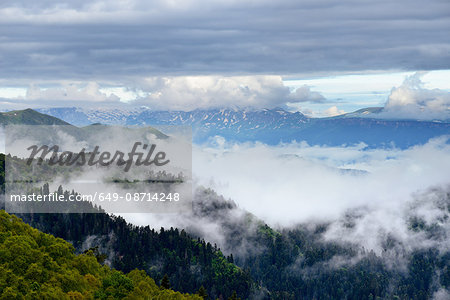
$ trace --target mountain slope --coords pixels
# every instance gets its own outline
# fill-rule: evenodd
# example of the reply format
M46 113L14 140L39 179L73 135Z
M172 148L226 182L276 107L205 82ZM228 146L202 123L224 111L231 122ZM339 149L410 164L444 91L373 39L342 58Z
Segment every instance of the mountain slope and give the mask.
M249 274L236 266L214 245L202 239L195 239L184 231L174 228L156 230L148 226L144 227L135 226L127 222L120 216L109 215L99 208L93 206L87 202L82 202L77 205L89 205L91 213L22 214L18 215L27 223L42 231L70 241L79 253L97 246L101 252L107 254L106 262L115 268L124 272L129 272L137 268L145 270L153 278L159 282L167 273L172 287L177 291L195 293L203 286L214 299L220 297L229 298L235 291L241 298L248 298L253 284ZM0 153L0 182L4 192L5 174L5 156ZM69 195L75 192L60 192L67 200ZM0 204L4 206L4 199Z
M309 126L301 130L290 135L291 139L307 141L310 145L328 145L335 146L356 144L362 142L366 144L371 148L395 146L401 148L405 148L419 144L425 144L429 139L444 135L450 134L450 123L442 123L423 121L399 120L388 120L365 118L338 118L336 119L315 119L311 120Z
M64 107L60 108L51 108L37 109L38 112L56 117L76 126L84 126L89 125L95 123L99 123L109 125L124 125L128 116L140 113L142 111L146 109L142 108L138 108L129 110L125 109L86 109L74 107Z
M135 270L126 275L122 273L101 265L92 250L80 255L75 255L73 246L69 243L51 235L42 233L26 224L16 217L8 214L4 210L0 210L0 299L56 299L144 299L148 298L169 299L203 299L198 296L178 293L167 289L160 289L151 278L142 271Z
M26 110L13 111L0 113L0 124L5 125L13 124L30 125L70 125L70 124L55 117L40 113L31 109L24 109Z
M329 118L331 119L342 118L346 118L365 117L372 117L377 114L383 111L384 108L382 107L367 107L369 108L364 108L357 110L353 112L343 114L332 117Z
M234 262L247 271L258 284L252 294L237 294L243 298L270 299L378 299L430 299L434 293L450 293L450 252L446 249L437 250L432 247L409 249L391 236L382 237L385 249L383 253L377 254L356 244L325 240L324 236L330 225L317 223L301 224L295 227L276 231L253 216L239 209L233 202L227 201L210 190L204 190L197 194L192 219L187 221L187 231L200 235L213 230L222 235L218 240L230 254L227 258L228 263ZM195 257L200 260L205 254L207 262L211 256L209 249L217 248L198 240L200 253L185 248L190 239L178 239L188 234L183 230L173 229L156 232L146 227L134 227L119 219L108 221L108 216L96 214L40 215L25 215L29 222L47 231L72 238L76 245L87 247L98 246L103 252L121 259L113 264L124 270L138 266L147 269L152 276L160 268L170 275L170 281L177 290L185 284L189 286L196 283L186 275L184 265ZM238 290L241 282L232 268L223 268L217 265L220 260L213 258L210 266L212 274L190 265L191 270L198 270L195 276L204 280L203 285L218 280ZM440 241L445 244L448 220L437 221L429 227L426 221L419 218L409 219L411 233L426 236L429 241ZM447 191L437 191L436 204L447 216L450 212L448 204L450 199ZM350 215L342 220L350 231L355 221ZM214 284L215 288L208 289L210 296L219 297L216 288L221 285ZM186 282L179 283L179 273ZM154 256L153 252L170 256ZM424 205L430 205L428 198L424 200ZM76 238L81 233L83 238ZM115 239L122 242L115 244Z
M164 274L168 274L172 288L178 291L194 293L204 286L211 297L230 297L235 290L241 298L246 298L250 295L251 281L250 276L234 265L223 255L220 249L201 239L194 239L183 230L175 228L155 230L149 227L138 227L128 223L123 218L100 213L74 214L31 214L19 215L29 224L54 235L71 241L79 252L97 246L101 252L107 254L107 260L113 267L125 272L138 268L144 270L158 281L162 279Z
M145 111L135 116L127 117L127 124L134 125L154 124L191 125L193 129L195 142L202 143L215 136L222 136L228 140L241 142L256 141L271 144L306 141L310 145L320 145L339 146L345 144L356 144L361 142L365 143L370 147L382 147L394 145L401 148L406 148L418 144L426 143L430 139L441 135L450 134L450 123L446 123L404 120L383 120L379 119L351 117L345 118L308 118L298 112L294 113L287 112L281 109L250 111L219 110L184 112L163 112Z
M239 208L232 201L228 201L211 190L201 190L196 195L193 214L184 224L188 224L187 231L202 236L208 235L212 241L216 240L227 253L232 253L235 263L242 268L250 270L253 280L261 284L260 296L266 293L272 299L430 299L436 293L450 296L450 250L448 246L448 239L450 219L450 186L446 188L433 188L418 196L405 211L404 221L408 226L408 235L413 236L418 245L423 238L423 246L414 246L389 234L376 232L384 250L380 253L365 249L360 244L327 239L327 233L334 224L310 221L296 226L275 230L257 218ZM350 211L336 222L342 225L349 233L360 230L358 222L363 216ZM424 213L426 209L433 211L435 218L430 222ZM217 228L216 232L211 232L211 228Z
M154 135L159 139L165 139L169 137L157 129L147 126L137 129L131 129L123 127L119 128L113 128L113 127L100 124L92 124L80 128L59 119L59 118L44 114L31 109L27 109L21 110L0 113L0 126L3 125L65 125L57 129L64 131L70 135L80 140L98 139L99 134L111 133L117 130L119 134L123 134L127 136L133 132L135 135L140 133L143 138L150 133ZM41 128L40 131L37 127L35 131L37 135L36 137L43 141L49 136L48 128Z

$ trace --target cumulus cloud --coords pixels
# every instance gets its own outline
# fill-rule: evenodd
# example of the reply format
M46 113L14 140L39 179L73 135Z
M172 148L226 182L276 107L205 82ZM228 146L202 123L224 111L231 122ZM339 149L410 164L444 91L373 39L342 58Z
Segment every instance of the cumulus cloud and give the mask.
M15 90L7 89L3 92L3 97L9 97L0 102L6 107L13 106L10 102L15 103L16 108L27 107L39 107L48 106L61 107L74 106L78 107L83 106L103 107L110 106L120 106L131 109L137 106L145 106L157 110L183 110L188 111L196 109L225 108L251 108L255 109L281 107L286 108L290 105L302 102L324 102L326 98L316 91L312 91L308 86L303 86L292 92L284 83L281 76L269 75L241 76L225 76L214 75L210 76L195 76L149 77L130 82L125 86L122 82L114 85L95 82L67 82L47 84L42 87L37 84L31 84L23 95L16 92L17 97L10 97Z
M52 88L47 88L43 89L35 85L31 85L27 90L25 99L33 101L36 100L50 100L73 101L105 102L110 101L119 101L118 97L114 95L108 96L100 92L100 86L95 82L88 82L85 86L81 87L77 85L73 84L65 84L61 86Z
M383 112L378 115L381 117L403 118L412 119L429 120L431 119L450 120L450 92L439 89L428 89L424 88L421 79L424 73L418 72L413 75L406 78L401 86L393 88L385 105Z
M120 100L119 96L116 95L114 90L112 91L106 91L102 90L101 86L96 82L73 83L63 82L64 83L54 84L48 87L44 87L37 84L30 84L23 95L19 94L16 96L11 95L10 97L1 99L0 103L6 108L10 107L14 109L21 108L39 108L51 106L56 107L69 107L92 106L96 107L101 106L118 106L123 105ZM121 95L120 90L117 94Z
M300 102L320 102L326 100L319 92L313 91L307 86L303 86L292 92L283 82L281 76L259 76L188 76L166 77L154 77L145 79L141 84L141 88L149 94L146 98L135 100L132 104L139 105L145 105L155 109L190 110L198 108L204 109L213 108L231 107L238 108L262 108L285 107L288 102L290 104Z
M336 107L338 106L333 106L329 108L324 111L324 113L325 115L330 117L340 115L345 113L345 111L344 110L340 110Z
M305 85L299 87L292 93L291 93L290 97L293 101L294 102L311 102L320 103L325 101L326 100L324 96L318 92L314 91L311 90L309 86Z

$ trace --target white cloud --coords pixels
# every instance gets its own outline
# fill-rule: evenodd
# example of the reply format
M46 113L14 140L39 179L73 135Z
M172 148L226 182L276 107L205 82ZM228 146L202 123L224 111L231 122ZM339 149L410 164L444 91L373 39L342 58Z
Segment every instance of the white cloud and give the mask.
M27 88L0 88L0 96L2 107L10 109L38 108L49 107L84 107L93 106L97 107L102 106L119 106L123 105L122 100L128 100L132 92L122 88L110 89L101 88L99 83L91 81L92 82L67 82L53 83L50 85L41 85L32 83Z
M340 115L345 113L345 111L344 110L340 110L336 107L338 106L333 106L329 108L323 112L325 115L330 117Z
M124 87L104 87L106 88L101 88L99 91L109 97L110 96L114 96L119 97L121 101L126 102L132 101L137 99L138 98L148 96L143 92L139 90L135 90Z
M450 292L447 290L443 288L441 288L433 294L433 300L443 300L450 299Z
M302 86L292 93L288 87L284 85L283 81L281 76L258 75L258 76L190 76L166 77L154 77L145 79L142 84L142 89L150 94L148 97L135 101L135 104L144 105L157 109L190 110L198 108L203 109L211 108L234 107L245 108L249 107L254 108L262 108L285 107L287 103L293 103L310 101L315 102L326 100L320 93L311 90L306 86Z
M95 102L99 102L118 101L119 99L117 96L113 95L108 96L104 93L100 92L98 83L94 82L89 82L85 85L81 86L73 84L64 84L58 87L44 88L44 89L32 84L28 88L26 93L25 100L33 101L38 100L53 101L51 100L64 101L72 101Z
M324 96L318 92L312 91L311 92L311 88L307 85L303 85L299 87L294 91L294 92L290 94L290 98L295 102L314 102L318 103L323 102L326 100Z
M422 77L425 73L418 72L413 75L407 77L399 87L393 88L386 103L384 111L379 117L385 117L406 118L427 120L434 119L440 119L445 120L450 119L450 92L440 89L427 89L423 87Z
M288 224L319 216L324 217L337 216L347 208L362 205L390 205L410 198L411 193L434 184L444 184L450 181L448 170L450 166L450 148L443 140L437 140L426 145L405 150L365 150L363 145L351 147L327 147L309 146L303 143L273 147L261 144L232 144L222 148L194 149L194 173L201 179L200 183L207 186L212 182L219 193L235 200L243 207L268 221ZM341 171L337 168L362 170L370 173L364 174Z
M0 87L0 98L4 98L4 104L15 101L19 107L37 107L50 106L59 107L74 106L78 107L87 105L102 106L112 105L147 106L152 109L171 110L183 110L188 111L196 109L225 108L255 108L253 109L295 106L295 104L307 102L322 103L325 99L319 92L313 91L305 85L292 92L290 88L285 86L281 76L269 75L241 76L191 76L151 77L134 80L125 84L118 82L114 83L67 81L38 84L32 84L26 88L18 88Z

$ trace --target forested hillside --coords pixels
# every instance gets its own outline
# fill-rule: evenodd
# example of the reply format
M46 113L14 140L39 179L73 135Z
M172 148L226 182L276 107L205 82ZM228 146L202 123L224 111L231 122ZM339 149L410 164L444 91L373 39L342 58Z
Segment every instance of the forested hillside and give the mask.
M126 274L103 265L97 261L102 258L95 255L95 251L90 250L83 254L75 255L73 245L61 239L41 232L24 223L20 219L1 210L0 215L0 299L122 299L203 299L197 295L182 294L166 288L157 286L154 280L147 276L144 271L134 270Z
M128 224L122 218L99 214L46 214L24 215L25 219L35 226L71 241L80 249L96 246L107 255L113 266L126 272L135 268L142 268L158 281L163 274L169 274L171 285L177 290L183 291L198 290L202 284L211 296L230 295L236 290L242 298L252 297L278 299L373 299L382 298L417 299L431 299L436 292L448 290L450 283L450 254L447 250L425 247L409 250L392 238L387 238L384 243L385 249L381 255L355 244L327 241L322 237L328 228L328 224L307 224L288 229L276 231L250 215L244 214L236 218L231 217L236 206L222 199L209 190L204 190L212 198L216 197L215 201L209 201L207 206L196 207L195 212L200 227L207 216L214 217L219 227L223 230L229 256L225 259L217 248L201 239L192 240L184 230L174 229L156 231L148 227L139 227ZM444 239L441 225L427 227L421 219L410 219L410 231L427 234L430 241ZM450 207L444 193L442 210L448 215ZM250 291L251 279L258 284ZM232 261L247 272L243 272L232 264Z
M119 216L110 215L104 212L99 208L95 207L83 201L80 205L89 205L91 210L97 213L57 214L20 214L21 218L32 226L44 232L49 233L71 242L79 253L97 245L101 253L106 253L106 262L115 268L125 272L129 272L137 268L145 271L158 282L167 274L172 288L178 291L195 293L203 286L212 298L222 297L226 299L236 293L239 297L246 298L250 295L252 284L250 275L239 268L214 245L199 238L193 238L184 231L176 228L154 230L154 228L133 226ZM5 156L0 154L0 181L4 191L4 170ZM60 193L68 197L71 192L67 191L63 192L60 186Z
M208 189L197 189L192 216L184 216L187 226L156 230L148 226L142 227L131 225L120 217L107 214L96 208L99 213L91 214L21 214L26 222L43 231L70 241L80 253L95 246L111 266L125 272L138 268L144 270L158 282L167 274L171 287L178 291L195 293L204 285L209 296L227 298L236 292L240 298L306 299L430 299L438 295L448 296L450 284L450 253L445 245L448 240L447 231L450 213L450 192L438 188L430 192L434 197L426 197L415 204L406 220L409 234L423 240L423 244L412 248L389 235L382 237L383 253L367 250L357 243L339 242L325 239L324 235L330 228L330 223L316 223L302 224L289 228L275 230L250 214L240 209L231 201L227 200ZM424 205L432 208L436 217L431 223L413 212L424 209ZM342 221L346 228L353 228L357 219L350 214ZM217 239L226 255L214 244L218 234L222 235ZM209 242L195 237L206 237Z
M378 239L382 249L381 253L365 248L359 244L327 239L326 234L333 224L325 222L310 222L276 230L268 226L254 216L242 210L231 201L227 200L208 189L200 191L196 195L193 214L188 222L188 231L201 236L209 235L212 240L216 237L210 234L205 228L213 228L212 223L221 230L217 233L226 253L232 253L234 262L242 268L250 270L253 280L263 287L259 294L275 299L430 299L440 294L448 295L450 286L450 253L447 246L448 238L447 230L450 220L450 189L435 188L418 197L406 213L405 220L408 230L408 235L415 237L413 242L408 244L392 235L384 235L380 231ZM358 218L350 213L340 221L350 231L357 226ZM433 211L434 219L429 222L419 212L423 214L426 209Z
M202 239L194 239L183 230L175 228L156 230L147 226L143 227L134 226L126 222L123 218L99 212L100 213L74 214L25 214L21 215L24 220L34 227L72 242L76 248L80 251L91 246L98 246L101 253L105 253L111 266L127 273L136 268L144 270L157 281L161 280L166 273L169 277L171 287L178 291L194 293L204 286L213 298L220 297L229 298L235 291L239 297L245 298L249 296L252 283L250 275L231 263L230 258L226 258L217 247Z

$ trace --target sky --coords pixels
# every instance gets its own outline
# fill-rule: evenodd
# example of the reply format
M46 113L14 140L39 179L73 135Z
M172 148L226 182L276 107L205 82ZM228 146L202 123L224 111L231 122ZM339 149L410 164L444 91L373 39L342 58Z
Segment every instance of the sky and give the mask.
M59 1L39 0L32 3L18 0L0 2L0 104L3 109L46 106L65 106L102 107L142 105L157 109L179 109L184 110L225 106L262 108L279 107L300 111L312 116L324 116L347 112L367 106L382 106L386 104L393 89L401 86L406 77L418 72L429 72L421 77L425 87L450 90L450 42L447 35L450 28L450 2L443 0L359 1L353 0L335 1L327 0L235 1L231 0L211 1L190 0L152 1L133 0L125 1Z

